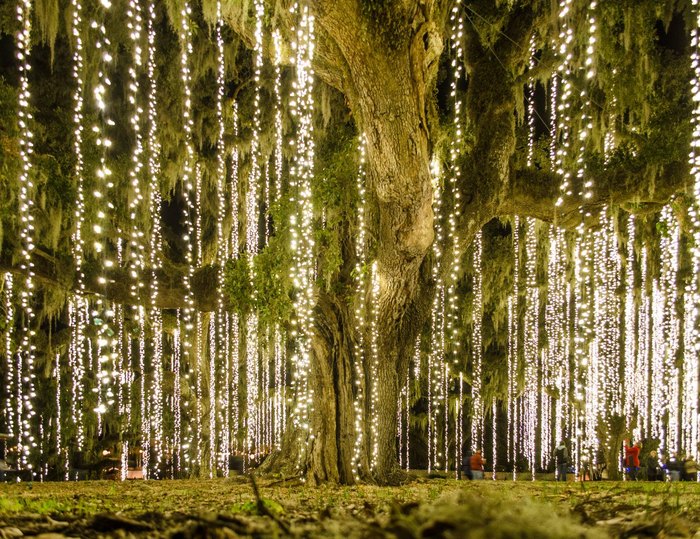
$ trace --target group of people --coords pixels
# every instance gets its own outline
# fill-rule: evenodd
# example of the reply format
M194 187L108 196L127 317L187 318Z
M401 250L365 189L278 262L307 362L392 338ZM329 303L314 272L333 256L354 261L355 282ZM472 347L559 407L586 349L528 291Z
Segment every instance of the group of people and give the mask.
M642 479L653 481L662 481L667 479L671 481L696 481L698 476L698 465L693 457L674 453L669 456L660 455L655 451L651 450L644 460L644 467L641 466L641 459L642 443L638 442L632 445L625 439L624 452L625 450L624 469L629 479L635 481ZM463 461L462 469L467 478L471 480L479 480L484 478L484 468L486 461L482 455L481 449L477 449L472 455L465 454ZM567 475L570 465L569 451L563 439L556 447L553 454L556 467L556 473L555 477L557 481L567 481Z
M651 450L645 460L646 479L650 481L664 481L667 477L671 481L697 481L698 465L692 455L678 454L674 453L670 455L664 454L659 455L656 450ZM631 480L638 480L641 468L640 455L642 447L641 441L631 445L625 439L625 470Z

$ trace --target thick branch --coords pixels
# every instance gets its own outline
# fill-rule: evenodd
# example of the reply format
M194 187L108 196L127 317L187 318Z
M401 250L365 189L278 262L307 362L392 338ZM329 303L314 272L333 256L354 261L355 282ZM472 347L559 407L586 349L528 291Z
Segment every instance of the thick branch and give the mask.
M571 228L581 222L581 206L585 213L593 213L607 204L617 204L632 212L646 210L651 206L657 208L668 202L673 195L687 190L690 176L688 164L684 162L673 162L658 168L651 169L639 164L628 163L605 169L588 177L594 182L593 196L582 205L580 197L567 196L559 207L554 206L559 194L560 177L553 172L531 169L516 172L510 195L498 208L498 214L513 214L535 217L544 221L555 222L561 226Z
M130 294L132 281L126 269L118 269L105 273L108 281L105 285L98 283L99 272L96 265L88 263L85 267L85 276L84 281L86 294L98 295L119 304L131 304L150 305L152 277L149 270L141 278L142 285L137 296ZM33 263L34 280L38 283L70 292L78 291L78 284L73 271L73 263L70 257L53 257L38 250L34 252ZM156 306L163 309L177 309L185 307L185 292L182 285L184 268L174 267L157 271L158 287L158 295L156 301ZM196 269L192 282L196 310L211 311L216 310L217 300L216 289L217 269L214 265ZM0 271L9 272L23 277L27 277L27 270L22 268L20 264L12 259L10 248L6 247L0 257Z

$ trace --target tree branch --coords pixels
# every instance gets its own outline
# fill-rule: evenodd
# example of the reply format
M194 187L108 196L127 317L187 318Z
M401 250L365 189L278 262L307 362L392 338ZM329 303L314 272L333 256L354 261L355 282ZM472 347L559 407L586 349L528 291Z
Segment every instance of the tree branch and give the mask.
M533 169L520 170L515 175L508 198L501 203L497 214L513 214L534 217L544 221L553 222L566 228L572 228L581 222L581 208L587 213L592 213L610 203L621 205L629 212L648 211L650 206L655 209L667 203L674 194L688 191L690 177L688 164L684 162L671 162L658 167L627 162L592 173L589 177L593 182L593 197L582 204L579 197L567 196L559 207L554 206L559 194L560 177L553 172Z

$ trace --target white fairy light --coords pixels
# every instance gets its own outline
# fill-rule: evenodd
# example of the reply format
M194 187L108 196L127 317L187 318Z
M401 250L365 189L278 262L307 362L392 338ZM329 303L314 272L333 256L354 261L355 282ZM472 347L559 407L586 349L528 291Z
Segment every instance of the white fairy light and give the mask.
M228 400L230 405L229 416L229 438L230 449L238 453L239 430L240 424L239 401L240 331L240 321L238 313L232 313L229 318L231 338L230 355L228 359L228 365L231 376L230 383L227 389L229 391ZM231 153L231 168L230 207L231 221L228 253L236 260L239 256L239 233L238 229L239 215L238 185L239 179L239 150L235 145ZM235 100L233 106L233 133L237 142L239 131L238 106Z
M508 302L508 417L507 436L509 445L508 452L513 465L513 480L517 480L517 469L518 447L520 438L517 432L517 427L521 420L518 403L518 373L520 369L518 339L519 331L518 320L519 292L520 234L519 230L520 226L519 216L515 215L512 225L512 234L514 259L513 264L513 290Z
M662 423L666 438L661 445L670 451L680 452L679 428L680 424L679 412L680 392L680 372L676 362L676 358L680 343L680 323L677 310L678 286L680 227L670 204L661 209L660 222L664 225L660 242L661 268L659 283L659 291L662 296L662 332L655 331L659 348L654 351L661 356L656 362L661 368L653 378L662 385L659 406L656 411Z
M554 150L555 171L561 176L560 193L555 205L560 206L564 200L564 196L571 196L571 173L566 167L565 162L569 154L571 143L571 129L570 125L571 117L572 74L571 69L572 49L574 37L573 30L569 22L569 17L573 0L562 0L560 4L559 17L559 33L558 40L555 44L560 61L557 75L554 79L552 96L552 112L556 111L557 127L555 133L561 145ZM552 144L556 144L554 136ZM558 105L555 97L559 98Z
M471 387L472 405L471 416L472 420L471 433L471 444L472 452L482 447L484 438L484 409L482 371L482 363L483 357L482 340L483 297L482 282L482 260L483 242L481 229L476 234L473 244L473 257L472 262L473 274L472 341L472 380Z
M358 195L357 218L357 227L355 279L355 286L357 302L355 313L357 325L357 343L353 359L353 372L355 389L354 412L355 439L353 452L352 469L354 478L359 481L359 474L358 470L364 439L365 422L364 411L364 380L366 313L367 284L365 267L367 263L366 227L365 216L366 173L365 169L366 151L366 138L363 133L360 137L359 152L359 164L356 182Z
M639 426L639 438L652 436L650 411L651 407L649 386L650 358L650 349L652 345L652 330L650 326L652 319L651 301L648 292L648 274L647 247L642 249L640 258L641 296L638 325L638 342L635 363L636 378L635 391L638 400L637 405L637 410Z
M282 193L283 151L283 146L284 138L282 119L282 99L281 76L282 53L281 38L279 30L275 29L272 34L274 50L274 66L275 78L274 82L275 114L275 147L274 152L275 176L275 192L273 200L275 202L280 200Z
M693 202L688 212L692 226L693 247L691 248L692 260L692 278L686 289L686 304L685 313L686 321L683 371L684 375L683 422L684 435L683 446L694 453L697 460L700 449L700 416L697 397L700 384L699 342L700 338L697 327L700 305L700 287L697 280L700 273L700 154L698 148L700 148L700 6L699 0L692 0L693 26L691 30L691 65L694 75L691 84L691 89L694 106L692 118L693 132L689 161L694 182L693 189ZM700 472L696 478L700 480Z
M464 20L457 4L452 8L450 18L451 40L454 50L454 57L452 61L452 79L450 85L454 108L453 124L455 129L455 135L450 143L450 161L449 186L453 200L452 210L449 214L447 236L451 243L452 257L447 292L447 329L450 335L452 364L457 365L460 352L458 322L459 312L456 289L457 279L460 270L459 261L459 245L460 239L457 227L457 221L461 213L461 199L459 188L461 170L458 163L463 143L463 105L461 96L458 91L459 84L463 77L464 54L462 44L464 33Z
M194 453L190 457L195 458L197 463L201 463L201 445L202 441L201 430L201 405L202 401L201 386L201 318L198 313L194 316L194 298L191 284L196 264L193 240L196 232L193 220L196 208L193 200L194 182L194 165L195 161L193 135L194 127L191 102L192 97L191 92L192 82L191 78L190 59L193 51L191 21L191 10L188 0L181 6L179 40L180 44L181 76L184 94L183 103L183 124L185 144L185 157L181 180L184 203L183 213L185 233L183 237L185 241L185 259L187 270L183 276L183 287L185 291L185 307L181 310L183 321L181 336L182 342L182 359L189 373L195 366L197 374L195 423L196 427L196 440L192 440L192 434L189 430L187 444L190 451L195 444ZM197 345L194 359L192 355L192 335L194 329Z
M253 132L251 142L251 164L246 195L246 251L251 280L255 277L254 257L258 253L259 239L258 220L260 208L261 172L260 138L261 126L261 72L264 64L263 51L263 21L265 10L262 0L255 0L255 43L254 47L255 89L253 120ZM254 310L248 314L246 322L246 387L247 391L246 434L246 458L255 458L261 451L261 416L259 406L260 378L261 374L258 335L258 317Z
M98 66L97 83L93 91L94 104L98 111L98 120L92 129L96 137L95 143L99 158L99 165L94 172L96 180L93 195L98 209L93 218L94 248L101 265L97 280L99 284L104 286L109 282L108 273L113 264L109 247L111 235L115 232L120 235L121 230L115 230L111 223L115 207L111 200L114 184L111 178L112 172L107 163L108 152L111 145L110 132L115 125L107 102L111 84L109 72L112 68L113 58L109 51L111 44L104 22L109 12L109 5L104 3L101 8L96 11L89 25L96 33L94 47L102 51ZM97 360L94 367L97 378L97 405L93 410L97 415L99 431L103 415L114 405L113 374L117 372L113 350L116 344L112 327L113 312L107 300L98 296L91 312L93 325L96 326L97 340L92 346L97 353Z
M546 468L554 445L565 438L568 434L569 406L569 364L568 360L569 320L567 307L568 289L566 282L566 247L564 232L561 228L552 225L549 229L549 252L547 282L547 303L545 311L545 328L548 344L545 365L546 374L543 386L551 385L557 390L557 396L551 404L550 413L553 418L554 428L541 442L542 465Z
M538 422L538 400L539 396L538 377L538 368L540 361L538 344L539 338L539 291L537 285L536 273L537 263L537 236L535 218L527 217L526 222L525 238L526 260L525 272L526 284L526 309L524 321L524 343L523 358L525 365L524 410L523 425L524 431L523 448L531 470L531 476L534 481L537 466L536 455L536 434Z
M226 323L228 319L224 303L225 263L229 255L228 244L225 240L224 231L224 220L226 213L226 158L224 114L225 74L225 65L224 42L222 32L224 24L221 12L221 1L217 0L216 5L217 84L216 113L218 127L217 152L217 178L216 187L218 207L216 226L217 240L217 279L218 289L215 319L216 333L213 341L215 352L210 360L212 366L218 365L224 369L224 384L217 392L216 382L220 377L212 376L210 382L210 408L215 409L216 395L221 395L221 440L219 444L219 460L217 465L227 478L230 446L229 436L228 411L229 370L227 366L230 343ZM210 424L210 437L214 438L212 428Z
M371 448L371 460L370 464L372 471L376 468L379 450L378 443L378 405L379 407L378 378L379 350L378 344L379 340L378 322L379 323L379 299L380 284L377 261L375 260L371 266L370 295L371 306L370 313L370 359L369 357L371 382L370 389L370 416Z
M624 347L624 375L622 396L627 429L634 422L635 426L634 439L641 439L641 426L638 421L633 421L636 415L636 408L640 403L635 380L638 375L635 352L638 342L637 310L635 304L634 284L635 242L635 220L634 215L630 214L627 219L627 238L624 279L625 287L625 303L624 324L625 328Z
M300 16L293 48L295 52L296 77L292 105L292 115L297 121L297 132L294 143L294 158L290 176L290 198L298 210L292 216L291 227L294 267L291 273L292 281L297 292L294 308L295 314L291 337L295 344L295 351L291 361L294 366L295 409L293 415L295 427L299 428L306 442L302 447L299 457L301 463L308 449L310 430L309 422L313 404L313 393L309 386L309 377L311 346L311 331L314 324L313 310L314 300L314 243L312 231L313 207L311 196L311 182L314 171L314 148L312 115L314 107L313 95L314 72L311 66L314 57L315 41L315 21L307 5L300 6L295 3L292 11Z
M15 311L14 307L13 298L14 283L12 273L6 272L3 277L4 330L4 358L5 366L4 370L5 378L3 390L4 395L4 405L3 414L5 419L4 424L10 440L14 438L20 432L19 417L15 414L16 408L13 402L13 398L15 390L16 377L14 361L13 346L14 320Z
M35 349L34 340L35 332L33 328L35 313L32 305L34 297L34 271L33 254L35 247L34 238L35 232L33 211L34 205L33 197L34 185L30 177L32 169L33 135L31 128L33 119L30 109L29 72L31 68L29 56L31 47L32 17L32 2L28 0L20 0L17 10L17 16L20 26L20 31L16 40L19 65L20 85L18 114L20 155L22 163L22 168L19 179L20 186L19 197L19 215L21 226L20 236L22 248L21 267L26 273L24 285L20 293L20 302L23 314L19 337L20 342L17 353L17 405L19 422L21 427L15 434L20 457L18 462L22 468L31 470L33 466L30 457L37 445L32 432L33 419L36 414L33 401L35 397ZM26 391L21 390L24 384Z
M61 388L61 366L60 362L61 354L56 352L55 357L54 379L56 380L56 398L55 402L56 406L56 418L55 441L55 446L56 456L58 457L59 467L66 465L62 461L61 456L64 451L62 443L62 430L63 418L61 402Z

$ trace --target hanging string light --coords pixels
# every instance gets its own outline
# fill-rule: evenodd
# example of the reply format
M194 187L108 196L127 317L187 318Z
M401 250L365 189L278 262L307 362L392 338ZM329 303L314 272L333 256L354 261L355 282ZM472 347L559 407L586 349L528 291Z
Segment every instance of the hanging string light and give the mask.
M358 469L363 445L365 424L364 409L364 366L366 362L365 348L367 283L366 276L367 253L365 212L366 208L366 172L365 168L366 156L366 138L363 133L360 137L358 150L359 154L359 164L356 182L358 195L357 218L357 228L355 278L355 286L357 302L355 313L357 328L357 343L353 359L353 370L355 389L354 408L355 424L355 438L352 465L354 478L359 481L359 474Z
M5 419L4 424L10 440L14 439L21 430L20 419L15 413L16 407L13 402L14 398L16 378L13 349L14 318L15 314L13 299L14 282L12 273L8 272L3 275L4 335L4 358L5 366L4 370L5 378L3 390L4 395L4 405L3 414Z
M185 261L188 269L183 276L183 286L185 293L185 307L181 311L183 321L181 334L182 344L182 358L189 373L194 366L197 372L195 424L196 428L196 440L193 440L191 430L187 444L189 450L194 441L196 446L192 455L198 463L202 463L201 452L201 405L202 401L201 384L201 355L197 353L192 358L192 332L197 324L197 352L201 349L201 316L194 316L194 298L191 284L195 268L195 257L193 238L196 232L193 220L195 209L193 198L194 184L194 163L193 122L191 100L191 80L190 59L192 52L191 10L189 2L185 1L180 12L180 26L179 37L181 52L181 76L183 87L183 122L185 145L185 157L181 180L184 203L183 213L184 221Z
M379 397L377 379L378 379L379 347L378 348L379 336L378 326L379 320L379 304L378 300L380 289L380 284L378 272L378 264L376 260L372 264L370 284L370 299L371 303L370 314L370 365L371 387L370 402L371 440L371 460L370 464L372 471L376 468L379 450L378 443L378 413Z
M218 446L219 460L217 465L227 478L230 446L228 416L228 390L230 383L227 362L230 351L229 332L227 328L228 313L225 312L224 297L225 263L229 256L229 247L224 235L224 220L226 212L226 158L224 114L225 74L225 64L224 43L222 31L224 24L221 12L221 0L216 1L217 84L216 113L218 128L217 151L217 179L216 186L218 206L216 231L217 235L217 279L218 289L215 319L216 331L213 341L216 350L210 362L223 369L224 375L223 384L216 385L216 381L221 377L213 376L210 381L214 384L213 393L210 397L212 410L220 398L221 420L221 439Z
M624 346L624 374L622 395L627 429L633 424L635 425L634 439L641 439L641 426L638 421L634 421L640 400L635 381L639 373L637 369L635 352L638 345L637 309L635 303L634 269L635 257L635 221L634 214L629 214L627 221L627 237L624 280L625 288L625 302L624 325L625 329Z
M450 143L450 163L449 186L452 194L453 204L448 220L448 238L451 242L452 257L447 292L447 329L449 333L451 345L452 364L457 366L459 354L459 337L458 324L459 308L457 302L456 284L459 271L459 244L460 240L457 228L457 221L461 211L461 198L458 188L460 181L460 167L458 163L463 142L463 105L461 95L458 91L458 87L463 75L464 54L462 44L464 33L464 21L458 4L452 8L450 16L451 41L454 51L454 57L451 64L452 70L452 78L450 86L454 107L454 114L453 121L455 134Z
M263 21L265 10L262 0L255 0L255 44L254 48L255 68L255 89L253 123L253 133L251 141L251 168L248 178L248 187L246 197L246 250L251 281L255 276L254 256L258 253L259 239L258 217L260 208L261 170L260 140L261 124L261 71L264 65L263 52ZM247 391L246 436L246 448L247 458L256 458L261 449L261 417L259 406L261 376L258 333L258 314L253 310L248 314L246 322L246 387Z
M517 434L517 427L520 423L518 400L518 373L520 368L518 338L519 331L518 327L519 285L520 274L519 270L520 258L520 224L519 217L515 215L512 225L512 234L514 259L513 264L513 290L508 300L508 404L508 438L510 459L513 464L513 480L517 479L518 440L522 440Z
M231 382L228 388L229 393L228 400L230 404L229 417L230 431L229 438L232 442L232 450L238 451L240 418L239 407L239 395L238 390L239 386L240 322L238 313L233 312L229 318L231 337L231 353L228 360L229 370L231 374ZM239 216L238 184L239 162L239 150L235 145L231 153L231 173L230 204L231 222L229 248L230 256L234 259L239 258L239 234L238 230ZM238 139L238 106L235 100L233 106L233 131L236 142Z
M16 434L20 458L19 462L22 468L31 470L33 466L30 456L37 444L32 431L33 419L36 414L33 402L35 396L35 362L34 327L35 313L32 305L34 297L34 272L33 253L35 248L34 237L35 232L33 211L34 205L33 197L34 185L30 176L32 171L33 135L31 128L33 118L30 109L29 72L31 68L29 61L31 42L32 4L30 0L21 0L17 9L17 16L20 26L20 31L16 40L19 65L20 85L18 114L20 155L22 163L22 168L19 179L20 186L19 197L19 214L21 226L20 238L22 247L21 268L27 275L20 293L20 302L23 314L22 323L19 334L19 346L17 354L17 404L21 427ZM26 392L21 388L26 384Z
M439 160L435 156L431 162L431 168L433 192L433 201L432 205L434 217L435 237L433 244L433 250L434 260L432 273L435 284L435 293L433 297L431 313L431 336L427 375L428 395L428 472L430 473L433 467L438 467L438 422L441 405L440 395L442 387L440 380L442 372L442 364L444 356L444 345L445 285L442 273L442 248L444 236L442 221L443 195L444 195L442 182L443 176Z
M524 341L523 358L525 370L524 405L523 430L523 448L531 470L532 479L534 480L537 465L536 454L536 435L538 423L538 407L539 391L538 383L539 347L539 293L536 276L537 262L537 237L535 219L529 216L526 220L525 239L526 261L525 271L526 283L526 309L524 321Z
M472 341L472 382L471 386L472 408L471 447L473 451L482 448L484 433L484 409L482 371L483 348L482 343L483 296L482 283L482 258L483 244L482 233L480 230L475 237L473 245L473 296L472 321L473 326Z
M571 143L571 129L570 125L571 119L572 74L571 69L571 62L573 55L571 51L574 37L573 30L569 23L569 19L573 0L562 0L560 4L559 17L559 35L556 43L557 51L560 62L557 75L553 80L552 109L556 111L557 124L552 141L555 158L555 170L561 178L560 193L555 205L560 207L563 203L564 197L572 195L571 186L571 172L567 169L566 162ZM556 148L556 138L560 145ZM556 100L557 96L559 100L558 105Z
M691 249L693 278L686 288L686 325L685 336L687 343L684 348L684 362L683 369L685 374L684 385L687 395L684 399L684 408L685 416L683 422L685 433L684 446L693 451L700 451L700 416L697 399L700 373L700 351L697 344L700 340L700 335L697 330L698 310L700 303L700 287L696 279L700 272L700 154L698 149L700 147L700 0L692 0L692 12L694 23L691 32L691 64L694 74L691 84L694 106L692 118L693 132L689 161L691 168L690 173L694 180L693 191L693 203L688 211L692 226L693 248ZM700 472L697 477L700 481Z
M102 262L97 281L103 288L108 282L107 274L114 265L110 251L111 217L115 210L111 197L114 184L111 178L112 172L106 162L112 143L109 132L116 126L107 105L108 93L111 87L111 81L109 74L114 59L110 51L112 45L104 23L112 6L110 0L102 0L100 7L89 25L97 35L94 44L99 56L99 62L97 83L93 91L94 102L98 113L98 120L92 128L96 138L96 144L99 155L99 165L95 171L96 183L93 193L95 205L98 209L93 217L92 229L94 240L93 247L97 257ZM97 330L97 340L93 349L96 354L95 372L98 381L96 389L97 405L93 410L98 416L98 431L103 416L114 403L113 383L115 367L113 350L115 346L114 332L111 326L114 312L103 297L98 297L91 312L93 323ZM116 230L117 234L122 231Z
M638 398L638 412L640 428L640 438L652 436L651 395L649 375L651 370L650 355L653 342L652 339L653 329L650 325L652 321L652 305L649 290L647 247L641 250L640 260L641 288L641 304L639 313L638 332L638 344L636 358L636 370L638 374L636 382L636 394Z
M69 297L68 307L71 336L68 354L68 363L71 376L71 419L75 432L75 449L79 451L84 447L83 400L84 390L83 379L85 371L85 331L89 315L89 305L85 295L85 277L83 267L85 244L83 236L86 210L85 205L83 148L84 114L84 58L82 1L72 0L72 33L74 40L72 63L72 75L74 84L73 97L73 154L75 163L73 173L76 184L75 228L72 235L71 247L76 277L76 292Z
M679 429L680 375L676 360L680 342L680 324L677 307L678 297L678 283L680 228L677 220L673 214L672 206L668 204L661 210L660 219L663 232L660 240L661 268L659 283L660 302L662 306L662 324L656 328L661 328L661 332L656 331L658 348L655 348L655 353L660 355L656 362L662 369L656 372L660 377L654 379L661 382L661 390L659 407L656 411L662 423L666 438L662 443L664 447L676 452L680 451Z
M296 2L292 8L292 14L298 16L299 23L296 32L296 38L292 45L295 55L296 76L291 111L297 122L297 131L294 143L294 159L290 175L290 201L296 205L297 211L291 218L292 249L294 261L291 277L297 293L294 306L295 316L291 337L295 344L295 352L291 359L295 368L294 377L295 403L294 423L306 441L299 456L301 463L307 451L310 431L309 420L313 404L313 393L309 386L311 330L314 324L313 310L314 276L314 242L312 232L313 206L311 198L311 182L314 170L314 148L312 115L314 107L313 93L314 75L311 65L314 56L315 42L315 21L307 5L299 6Z

